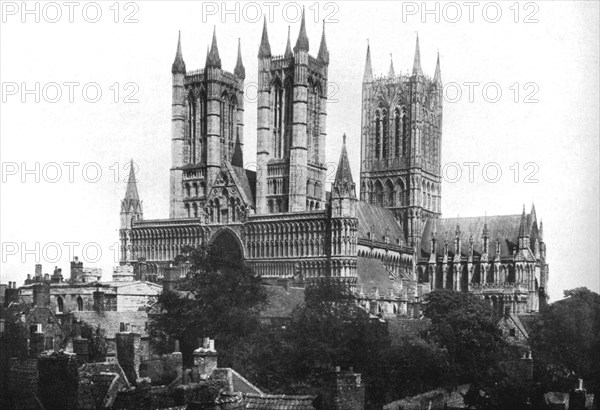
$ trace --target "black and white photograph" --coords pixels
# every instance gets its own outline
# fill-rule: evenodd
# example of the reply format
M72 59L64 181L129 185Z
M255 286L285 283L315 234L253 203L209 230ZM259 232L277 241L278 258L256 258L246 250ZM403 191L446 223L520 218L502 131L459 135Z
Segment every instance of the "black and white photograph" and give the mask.
M0 409L63 410L129 409L138 410L600 410L600 0L389 1L0 0Z

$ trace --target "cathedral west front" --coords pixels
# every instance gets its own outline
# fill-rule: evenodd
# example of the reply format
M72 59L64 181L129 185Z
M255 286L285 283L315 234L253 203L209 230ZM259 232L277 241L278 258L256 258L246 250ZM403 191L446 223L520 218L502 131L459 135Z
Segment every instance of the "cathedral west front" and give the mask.
M172 116L169 218L146 221L132 172L121 207L121 263L143 271L145 277L159 282L172 271L171 264L184 245L218 244L232 257L243 259L267 282L279 283L285 280L303 287L320 278L332 278L350 287L364 307L374 314L415 316L424 294L440 288L474 292L488 300L500 315L508 310L521 314L535 312L547 299L548 268L542 227L534 208L510 215L442 219L442 131L443 95L439 55L433 76L426 75L421 65L418 37L411 74L396 74L392 64L387 75L374 76L368 46L362 83L361 130L348 130L348 136L360 133L361 151L360 180L355 184L346 150L346 135L329 137L344 139L333 184L326 190L327 95L329 56L324 26L319 46L311 48L303 16L295 43L288 34L284 55L272 55L266 21L258 49L258 79L256 172L244 168L244 83L246 75L239 41L236 65L231 73L222 68L215 32L202 69L188 71L179 39L172 69Z

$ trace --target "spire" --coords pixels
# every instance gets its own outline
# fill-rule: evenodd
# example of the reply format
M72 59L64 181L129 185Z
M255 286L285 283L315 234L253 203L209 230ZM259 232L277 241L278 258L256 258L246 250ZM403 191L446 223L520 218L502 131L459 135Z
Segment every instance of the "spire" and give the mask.
M457 214L457 221L455 233L456 237L459 237L461 233L459 222L459 217Z
M207 44L206 56L205 61L205 66L208 66L209 62L210 48Z
M241 146L239 135L237 135L236 138L234 149L234 151L231 158L231 165L243 168L243 161L242 144Z
M299 50L309 51L309 42L306 31L305 18L305 14L304 7L303 7L301 20L301 24L299 33L296 44L294 48L294 52L297 52Z
M207 67L211 66L212 67L222 68L221 67L221 61L219 55L216 36L216 26L215 26L213 31L213 35L212 42L209 53L207 59Z
M434 83L439 83L440 85L442 81L441 78L441 72L440 65L439 52L438 50L437 56L437 60L434 77Z
M343 143L335 179L333 183L333 193L339 196L344 196L348 195L352 198L355 198L355 185L352 177L351 170L346 147L346 136L344 133L343 138Z
M179 30L178 42L176 54L175 59L172 65L172 74L185 74L186 72L186 68L185 63L182 56L181 43L181 34Z
M323 29L321 41L318 54L318 59L322 61L323 63L328 64L329 62L329 53L327 48L325 30L325 20L323 20Z
M291 47L291 43L290 26L288 26L288 34L286 48L284 55L285 58L289 58L293 57L292 49Z
M134 164L133 159L131 159L130 163L130 167L128 180L126 192L124 200L130 200L139 201L139 197L136 182Z
M371 65L370 46L368 43L367 49L365 67L363 79L363 83L367 83L372 81L373 77L372 69Z
M395 75L395 73L393 63L392 53L390 53L390 66L388 74L389 77L394 77Z
M241 48L241 41L239 37L238 40L238 49L237 60L236 65L234 70L234 74L241 78L245 78L245 69L242 61Z
M417 33L416 41L416 45L414 59L413 70L412 75L415 76L421 76L423 75L421 67L420 55L419 38Z
M538 233L539 241L542 242L543 242L543 221L540 220L539 228Z
M520 222L519 231L519 237L523 237L528 236L529 232L528 233L527 218L525 209L525 205L523 205L523 208Z
M258 58L263 58L272 56L271 55L271 51L268 36L266 18L265 16L264 20L262 36L260 47L259 46Z

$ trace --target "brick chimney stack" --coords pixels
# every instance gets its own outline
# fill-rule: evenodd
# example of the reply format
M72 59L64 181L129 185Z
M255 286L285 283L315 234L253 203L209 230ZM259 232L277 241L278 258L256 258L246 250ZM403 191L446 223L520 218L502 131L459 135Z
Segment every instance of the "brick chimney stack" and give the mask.
M194 364L198 369L198 371L200 378L206 380L218 366L217 365L217 361L218 355L214 347L214 340L208 338L204 338L203 341L202 346L197 349L193 353L194 360Z

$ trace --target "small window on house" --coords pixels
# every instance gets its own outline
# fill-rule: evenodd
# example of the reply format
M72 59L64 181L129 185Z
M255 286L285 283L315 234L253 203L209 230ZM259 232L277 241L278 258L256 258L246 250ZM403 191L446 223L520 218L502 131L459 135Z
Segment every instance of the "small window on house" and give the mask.
M77 300L77 310L79 311L83 311L83 299L80 297L78 297Z
M509 335L512 337L515 337L516 335L516 329L512 328L514 329L510 329L509 331Z

